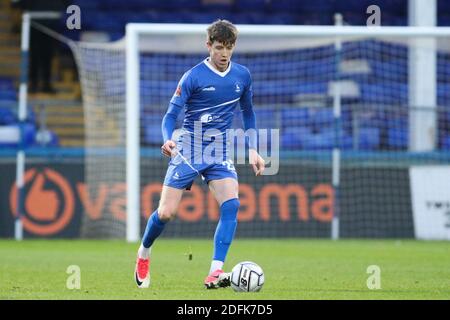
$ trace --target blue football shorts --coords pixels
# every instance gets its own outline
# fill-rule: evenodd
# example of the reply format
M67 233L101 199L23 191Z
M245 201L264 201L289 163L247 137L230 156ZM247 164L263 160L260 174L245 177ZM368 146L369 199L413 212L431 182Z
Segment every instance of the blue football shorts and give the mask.
M179 154L170 160L164 181L164 185L179 189L184 189L189 190L197 176L202 176L207 184L208 182L214 180L218 180L226 178L231 178L238 179L236 170L232 161L233 160L226 160L220 163L214 163L210 164L206 163L198 164L192 163Z

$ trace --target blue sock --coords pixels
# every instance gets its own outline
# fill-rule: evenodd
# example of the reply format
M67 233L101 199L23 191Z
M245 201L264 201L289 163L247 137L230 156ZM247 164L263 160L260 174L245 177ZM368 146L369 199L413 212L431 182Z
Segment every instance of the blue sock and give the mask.
M147 224L142 240L142 243L144 247L148 248L152 245L154 241L161 233L164 229L166 223L160 220L158 214L157 209L149 218Z
M225 261L226 256L229 248L234 237L235 232L237 224L237 215L240 204L239 200L236 198L228 200L221 205L220 212L220 219L217 226L214 238L214 249L213 260Z

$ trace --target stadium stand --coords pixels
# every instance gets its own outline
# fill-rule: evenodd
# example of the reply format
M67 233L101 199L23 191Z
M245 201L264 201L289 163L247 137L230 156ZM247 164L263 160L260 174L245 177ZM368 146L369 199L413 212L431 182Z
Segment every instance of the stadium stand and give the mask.
M333 14L341 11L347 24L362 25L366 23L366 15L361 15L372 2L368 0L331 1L327 0L305 1L283 0L272 1L262 0L217 1L199 0L108 0L74 0L73 3L83 8L82 31L64 29L63 34L75 40L81 39L84 33L92 31L104 33L111 41L123 38L126 22L190 23L209 23L219 17L228 19L238 24L333 24ZM260 124L268 128L281 127L281 141L283 146L296 149L319 150L333 148L333 115L331 110L316 110L310 107L300 108L289 108L304 95L327 95L329 84L336 76L333 54L326 55L326 50L333 51L333 46L319 49L325 52L307 54L299 51L298 65L292 66L291 70L304 70L303 74L290 74L288 69L282 75L276 63L282 63L283 56L278 53L272 59L273 71L266 65L261 69L261 61L250 59L248 65L254 78L255 104L259 106L257 112ZM351 101L351 105L383 105L385 109L374 108L372 113L362 114L350 107L345 107L347 100L343 99L345 116L343 120L344 132L342 147L369 150L405 150L408 145L408 112L392 112L385 106L394 105L408 106L407 50L399 45L396 49L397 56L384 61L366 56L365 63L369 71L365 73L342 73L341 78L358 83L359 96ZM55 86L58 90L57 103L45 103L49 96L38 95L30 98L31 110L36 105L47 105L46 125L53 134L52 142L59 141L60 146L78 146L83 144L83 113L79 98L79 88L73 66L61 72L62 62L69 51L61 50L61 55L55 58L53 67L59 71ZM173 83L179 79L178 65L193 64L203 57L194 57L187 63L182 55L173 55L173 64L158 64L158 55L146 56L144 66L152 66L152 78L142 79L141 86L148 100L142 101L143 113L147 126L143 135L145 144L158 145L161 141L159 126L162 114L153 114L145 107L154 103L163 104L168 101L173 91ZM4 31L0 37L0 101L14 110L17 100L17 90L19 63L19 34L11 31L9 20L12 13L9 1L1 0L0 28ZM401 0L376 1L383 11L383 25L407 25L407 1ZM450 111L450 80L447 76L450 72L445 70L438 74L437 100L439 108L440 123L448 123ZM450 2L438 1L438 25L450 25ZM450 128L440 124L439 131L439 148L450 150ZM343 60L359 59L353 43L343 47ZM6 106L0 109L0 122L10 124L13 117ZM375 50L365 50L375 54L393 49L387 43ZM450 55L439 53L438 62L449 66ZM359 50L372 48L375 43L368 41L359 46ZM110 79L110 89L114 87L114 79ZM264 109L264 105L272 106L272 110ZM159 95L151 95L156 90Z
M52 61L52 83L56 92L51 94L41 92L29 93L28 98L28 114L25 129L27 133L26 147L47 146L61 146L82 145L84 140L83 121L79 121L75 126L76 121L83 118L83 111L80 99L80 87L76 77L74 66L70 61L72 57L62 54L54 57ZM10 126L20 126L17 117L18 91L20 68L20 40L21 10L13 6L11 0L0 0L0 7L0 111L0 126L6 123ZM61 124L61 118L71 119L69 127L65 124ZM14 147L18 144L4 143L0 142L0 146ZM55 43L61 53L66 50ZM45 119L41 116L41 112L45 112Z

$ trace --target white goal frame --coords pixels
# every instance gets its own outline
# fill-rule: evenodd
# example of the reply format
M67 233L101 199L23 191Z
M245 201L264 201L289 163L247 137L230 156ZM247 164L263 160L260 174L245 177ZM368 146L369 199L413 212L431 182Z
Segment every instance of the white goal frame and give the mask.
M128 23L126 27L126 145L126 190L127 201L126 238L128 242L137 242L140 238L140 146L139 119L140 115L139 68L139 36L144 35L156 35L160 36L167 35L204 35L206 40L206 31L208 24L163 24L141 23ZM319 26L265 25L237 25L240 35L246 35L258 37L287 37L320 37L334 38L338 47L342 37L413 37L417 38L424 37L450 37L450 27L377 27L355 26ZM336 148L333 152L333 186L339 188L340 152ZM340 117L340 100L339 89L335 89L335 94L333 106L335 117ZM338 217L334 217L332 226L333 232L332 238L339 238L339 231Z

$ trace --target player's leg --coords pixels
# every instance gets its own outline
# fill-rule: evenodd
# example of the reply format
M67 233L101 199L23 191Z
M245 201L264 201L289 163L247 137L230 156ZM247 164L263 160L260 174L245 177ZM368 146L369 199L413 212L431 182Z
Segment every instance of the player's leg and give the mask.
M208 288L212 288L225 287L230 285L229 279L229 275L224 273L222 269L229 249L234 236L237 225L237 216L240 203L238 199L238 181L234 178L227 177L222 179L209 181L209 187L216 199L220 207L220 218L215 232L214 241L214 249L213 258L211 263L209 275L205 280L205 286Z
M184 189L189 189L193 182L199 171L193 170L187 163L177 162L172 159L166 174L159 204L158 209L153 212L149 218L147 224L138 253L135 276L138 287L148 287L150 281L143 282L142 279L149 279L149 268L151 247L154 241L162 232L167 222L174 217L178 208Z
M184 190L164 185L162 189L160 202L158 208L152 214L149 218L147 224L142 240L141 249L139 253L139 257L148 257L149 251L154 241L162 232L166 223L174 218L180 202Z
M175 215L184 190L164 185L162 190L161 197L158 208L152 214L149 218L147 224L138 253L137 263L136 261L135 279L138 287L145 288L149 286L150 278L149 272L150 254L151 247L154 241L162 232L167 222L172 219Z

